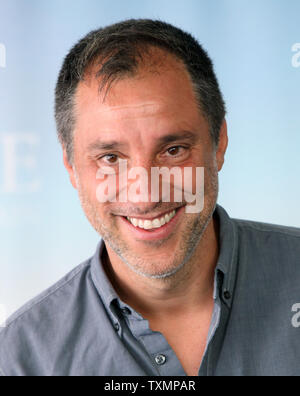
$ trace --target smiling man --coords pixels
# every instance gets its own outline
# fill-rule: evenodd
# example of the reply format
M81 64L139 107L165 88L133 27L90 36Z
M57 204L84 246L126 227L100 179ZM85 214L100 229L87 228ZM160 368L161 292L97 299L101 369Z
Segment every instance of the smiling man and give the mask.
M218 190L218 173L222 168L228 141L224 102L208 55L191 35L161 21L143 20L130 20L90 33L71 49L63 65L56 88L56 119L59 138L63 148L64 163L88 220L102 238L93 257L82 264L51 288L28 304L13 316L0 334L0 375L142 375L157 376L212 375L300 375L299 330L294 326L292 309L299 300L299 278L300 230L292 228L233 219L217 204ZM173 175L166 181L161 173L156 186L153 181L154 169ZM192 210L189 195L200 201L199 210ZM132 178L122 171L124 163ZM166 184L170 193L167 200L164 191Z

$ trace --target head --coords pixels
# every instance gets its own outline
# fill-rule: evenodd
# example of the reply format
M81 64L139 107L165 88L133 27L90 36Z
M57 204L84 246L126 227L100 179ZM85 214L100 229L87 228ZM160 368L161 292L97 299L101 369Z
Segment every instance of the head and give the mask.
M225 118L225 107L211 61L201 46L191 35L161 21L141 20L130 20L90 33L71 49L64 62L56 87L56 119L59 138L63 148L64 162L73 185L77 189L84 212L92 225L103 238L109 251L133 270L148 277L167 278L178 272L191 258L212 216L216 205L218 192L218 172L222 168L227 144L227 136ZM184 209L187 203L174 201L164 202L161 196L158 202L103 202L99 202L96 192L99 185L105 181L96 179L98 169L104 166L117 167L120 160L127 160L128 170L141 166L150 176L152 167L180 168L178 169L204 167L204 207L200 213L186 213ZM140 221L160 218L174 210L177 214L169 223L152 231L143 231L129 222L127 217ZM117 170L117 197L120 190L120 175Z

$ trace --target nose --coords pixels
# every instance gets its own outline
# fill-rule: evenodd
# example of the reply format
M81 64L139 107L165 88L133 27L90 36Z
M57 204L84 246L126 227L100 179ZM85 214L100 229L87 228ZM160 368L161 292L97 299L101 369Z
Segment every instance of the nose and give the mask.
M145 154L137 156L128 169L128 181L127 188L128 200L136 204L135 206L139 208L139 209L144 212L152 209L157 205L153 205L151 194L151 170L155 165L154 161Z
M119 184L119 196L120 202L128 202L133 203L136 209L143 212L152 211L159 207L162 209L169 209L174 196L174 202L182 202L182 177L180 168L175 169L177 172L174 177L176 181L175 183L171 181L171 173L168 173L169 169L168 167L160 174L161 169L151 158L149 159L141 156L133 162L128 165L127 163L120 175Z

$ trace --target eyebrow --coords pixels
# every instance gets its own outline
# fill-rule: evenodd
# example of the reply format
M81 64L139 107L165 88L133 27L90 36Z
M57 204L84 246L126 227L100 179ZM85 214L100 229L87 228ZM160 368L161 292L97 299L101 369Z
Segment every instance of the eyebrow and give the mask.
M194 143L197 139L197 134L194 133L189 131L181 131L181 132L170 134L169 134L158 139L157 144L158 145L163 145L175 142L179 140L187 140L191 142L189 143Z
M181 132L169 134L161 137L157 140L156 145L159 146L169 144L175 142L179 140L187 140L194 144L198 136L194 133L189 131L181 131ZM104 151L110 151L122 148L128 144L124 142L114 141L105 141L97 140L90 144L87 148L89 152Z
M100 140L97 140L89 145L87 149L88 149L89 152L100 151L112 150L116 150L116 149L126 145L125 143L120 142L116 141L112 141L104 142Z

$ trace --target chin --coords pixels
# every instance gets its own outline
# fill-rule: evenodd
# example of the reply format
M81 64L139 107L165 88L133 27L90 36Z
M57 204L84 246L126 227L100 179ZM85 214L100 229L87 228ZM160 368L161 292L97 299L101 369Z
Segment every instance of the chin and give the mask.
M181 260L179 263L177 257L177 263L172 262L166 263L166 261L162 261L161 264L157 264L156 266L153 266L153 262L155 259L151 260L148 265L144 260L144 262L133 260L123 260L131 270L137 274L150 279L166 279L170 278L183 268L185 261ZM157 260L157 262L162 260L160 255L160 260ZM169 258L170 261L170 257Z

